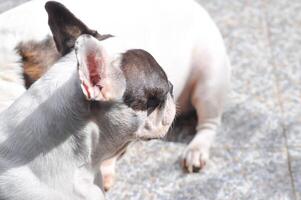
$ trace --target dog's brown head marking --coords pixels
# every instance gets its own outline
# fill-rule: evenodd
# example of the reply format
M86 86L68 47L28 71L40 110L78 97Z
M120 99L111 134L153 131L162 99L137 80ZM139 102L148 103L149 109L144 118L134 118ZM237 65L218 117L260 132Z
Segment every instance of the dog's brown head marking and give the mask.
M22 59L23 69L23 74L26 88L29 88L31 84L32 84L42 76L48 69L51 66L60 58L60 54L57 52L53 39L49 36L41 42L33 41L21 42L17 47L16 49Z

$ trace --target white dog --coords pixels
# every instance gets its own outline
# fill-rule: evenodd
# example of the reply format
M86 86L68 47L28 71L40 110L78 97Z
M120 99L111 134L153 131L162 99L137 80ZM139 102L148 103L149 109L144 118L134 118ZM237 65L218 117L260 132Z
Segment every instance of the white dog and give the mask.
M99 169L100 162L117 154L130 142L138 138L147 139L163 137L168 130L174 118L176 110L172 95L172 86L163 70L153 57L147 51L140 49L130 49L120 52L116 52L116 42L112 37L101 35L90 29L65 8L62 4L55 2L48 2L45 7L49 17L49 26L52 31L56 46L62 56L41 79L34 84L10 106L0 113L0 199L7 200L19 200L23 199L32 200L50 200L103 199L101 188L101 173Z
M195 2L191 0L167 0L163 1L157 0L132 0L124 1L120 0L76 1L66 0L62 2L77 16L101 34L112 34L114 41L110 46L112 52L123 52L127 49L145 49L151 54L165 71L169 80L174 86L174 96L177 101L179 114L195 108L197 112L198 122L196 129L196 135L183 153L182 160L183 165L189 172L198 171L204 167L209 158L210 148L215 136L221 117L226 93L227 95L230 76L230 64L220 32L206 11ZM50 32L47 26L47 20L42 1L32 1L3 14L0 19L1 30L0 35L1 40L5 41L2 54L6 56L5 62L1 61L0 71L8 76L1 79L15 85L16 80L9 80L13 77L20 77L17 83L23 80L23 75L18 74L24 67L24 75L26 83L17 85L21 93L24 89L24 85L29 85L45 72L47 67L44 60L56 60L61 56L52 52L49 48L54 48L50 45L42 45L48 42L47 36ZM104 187L110 187L113 179L116 156L103 164L102 171L107 177ZM30 61L30 51L37 51L38 63ZM126 84L139 87L139 82L134 81ZM0 100L7 97L5 87ZM62 55L64 51L56 42L56 46ZM5 73L13 68L16 73L11 74ZM16 54L15 49L17 47L21 55ZM23 63L15 63L23 57ZM73 31L71 22L69 32ZM133 79L143 77L128 77Z

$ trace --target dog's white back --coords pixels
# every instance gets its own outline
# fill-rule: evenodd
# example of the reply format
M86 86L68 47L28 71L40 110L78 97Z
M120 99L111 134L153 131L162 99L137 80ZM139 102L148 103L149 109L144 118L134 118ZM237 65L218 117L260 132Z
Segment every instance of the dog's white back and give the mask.
M225 54L223 43L215 26L205 10L192 0L164 0L166 1L154 0L150 1L144 0L130 0L126 1L116 0L96 0L78 1L66 0L62 0L63 3L74 12L74 14L84 21L86 21L88 26L92 27L102 33L108 33L117 36L124 42L127 47L147 49L158 61L160 65L164 68L168 76L175 87L175 98L179 97L180 93L185 85L189 73L192 60L192 51L199 47L203 47L204 60L206 60L206 51L213 49L221 54ZM16 78L15 74L9 75L7 73L12 63L16 63L17 58L12 56L15 46L22 41L33 40L37 41L45 39L46 35L50 33L47 23L47 17L44 7L45 1L40 1L34 0L9 11L1 15L0 20L0 25L1 29L0 36L4 41L2 48L6 48L0 55L14 58L0 59L8 63L1 63L0 70L1 74L7 74L8 78ZM20 75L19 69L15 67L16 74ZM1 92L7 92L4 87Z

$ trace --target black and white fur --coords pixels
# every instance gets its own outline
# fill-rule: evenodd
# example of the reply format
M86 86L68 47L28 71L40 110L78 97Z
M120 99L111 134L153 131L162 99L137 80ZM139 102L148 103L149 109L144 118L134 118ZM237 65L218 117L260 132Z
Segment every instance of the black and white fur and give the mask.
M177 101L179 114L193 109L197 111L198 120L195 137L189 144L183 153L181 158L184 168L190 172L202 169L209 160L210 150L222 115L224 103L229 87L231 67L220 32L207 12L197 3L192 0L109 0L88 0L82 1L60 0L81 19L102 33L109 33L115 36L109 48L113 51L124 49L133 49L137 48L147 50L163 68L174 87L174 96ZM25 90L22 84L22 76L17 76L22 69L18 61L18 56L13 49L21 41L32 40L43 41L49 32L46 15L42 8L44 2L34 0L19 7L5 13L0 18L1 27L0 36L3 47L0 54L0 106L0 110L5 108L18 96ZM107 161L102 170L107 174L113 175L116 157Z
M7 200L48 200L104 199L102 191L101 174L99 166L102 161L113 156L123 149L128 143L139 138L145 139L162 137L167 131L175 117L175 106L172 96L171 85L161 67L148 52L138 49L133 49L118 53L111 51L113 38L98 40L102 36L88 28L62 5L55 2L47 2L46 7L49 17L49 23L58 49L62 56L41 79L36 82L12 104L0 114L0 199ZM142 79L135 79L136 85L131 84L131 78L134 74L140 77L151 77ZM127 61L129 56L135 58Z

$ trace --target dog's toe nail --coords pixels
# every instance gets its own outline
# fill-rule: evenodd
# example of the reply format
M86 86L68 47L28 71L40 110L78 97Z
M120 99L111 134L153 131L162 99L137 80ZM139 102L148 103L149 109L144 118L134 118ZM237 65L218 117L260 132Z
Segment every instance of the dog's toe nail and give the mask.
M199 166L193 166L193 168L192 172L195 173L199 172L202 168Z
M189 173L193 173L200 172L206 165L206 157L204 157L200 150L192 149L188 149L184 154L183 158L181 161L181 165L185 171L186 171Z

